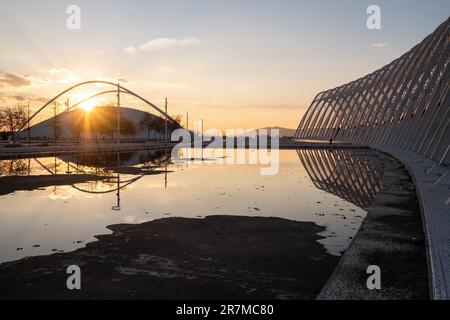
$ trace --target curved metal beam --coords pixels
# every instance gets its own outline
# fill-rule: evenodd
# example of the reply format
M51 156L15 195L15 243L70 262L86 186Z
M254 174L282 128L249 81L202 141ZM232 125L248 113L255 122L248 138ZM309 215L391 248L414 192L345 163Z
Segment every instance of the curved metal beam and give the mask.
M369 75L330 90L316 97L301 120L295 135L296 139L309 139L322 140L336 131L340 133L333 139L344 142L365 144L371 146L386 146L391 148L402 149L420 154L441 164L450 165L449 153L450 147L450 42L450 17L429 35L401 57Z
M66 89L54 97L45 104L34 113L20 128L18 132L22 131L36 116L38 114L53 102L63 95L74 89L85 85L92 84L103 84L112 86L119 87L120 92L126 93L132 95L141 100L165 116L171 121L176 122L175 120L154 104L135 93L128 89L122 86L112 82L100 80L91 80L76 84ZM117 90L114 91L117 92Z

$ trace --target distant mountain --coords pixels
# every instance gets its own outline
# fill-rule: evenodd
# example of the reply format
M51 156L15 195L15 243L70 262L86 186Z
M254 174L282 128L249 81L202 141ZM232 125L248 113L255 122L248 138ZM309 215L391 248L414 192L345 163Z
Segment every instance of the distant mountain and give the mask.
M260 129L266 129L268 133L269 136L272 129L278 129L279 131L279 136L282 137L291 137L295 136L296 130L297 129L293 129L281 127L265 127L267 128L263 128L257 129L258 133Z
M271 135L271 131L277 129L279 130L279 136L282 137L291 137L295 136L296 130L297 129L292 129L280 127L267 127L263 128L255 129L258 134L259 134L260 130L267 130L268 137L269 136ZM238 136L240 136L239 134Z

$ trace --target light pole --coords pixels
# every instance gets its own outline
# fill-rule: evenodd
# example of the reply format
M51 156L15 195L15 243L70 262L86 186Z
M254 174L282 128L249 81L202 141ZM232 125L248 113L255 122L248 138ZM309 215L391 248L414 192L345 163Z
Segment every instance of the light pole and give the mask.
M167 110L168 106L167 97L165 99L165 143L167 143L168 133L168 117Z
M189 114L187 111L186 116L186 130L189 131Z
M111 208L114 211L119 211L121 210L120 201L120 174L118 169L120 165L120 153L121 152L117 151L117 167L116 167L118 172L117 175L117 189L116 194L117 204Z
M203 119L201 119L201 147L202 163L204 160L203 145L204 138L204 134Z
M57 102L55 99L54 104L54 124L53 122L54 128L53 127L54 135L54 143L56 146L57 140L57 120L56 116L57 112Z
M27 112L27 116L28 120L27 123L28 139L28 143L29 147L31 144L30 127L30 104L28 101Z
M120 144L120 83L117 83L117 145L119 148Z

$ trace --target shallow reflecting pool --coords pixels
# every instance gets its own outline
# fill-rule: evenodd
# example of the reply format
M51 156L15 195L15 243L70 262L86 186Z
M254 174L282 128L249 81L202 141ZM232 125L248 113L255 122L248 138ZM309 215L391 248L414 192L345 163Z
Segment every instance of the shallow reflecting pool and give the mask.
M0 160L0 262L11 261L27 256L43 255L64 251L72 251L96 240L94 236L109 233L108 225L124 223L136 224L156 219L174 217L202 218L211 215L225 215L278 217L299 221L312 222L327 228L320 242L332 255L340 255L347 247L356 233L366 214L364 208L368 207L380 189L383 168L376 154L369 150L280 150L280 168L278 174L273 176L262 176L258 165L223 165L205 161L173 163L170 159L170 151L141 150L136 152L75 155L41 158L6 160Z

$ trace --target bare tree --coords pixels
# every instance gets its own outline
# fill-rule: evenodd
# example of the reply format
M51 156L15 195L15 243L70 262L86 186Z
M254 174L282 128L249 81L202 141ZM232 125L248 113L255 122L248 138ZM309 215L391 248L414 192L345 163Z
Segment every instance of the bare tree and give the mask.
M22 126L26 124L27 120L27 115L26 106L19 104L13 107L5 107L0 111L1 113L0 119L2 127L6 128L6 130L12 137L14 144L15 142L15 134Z

